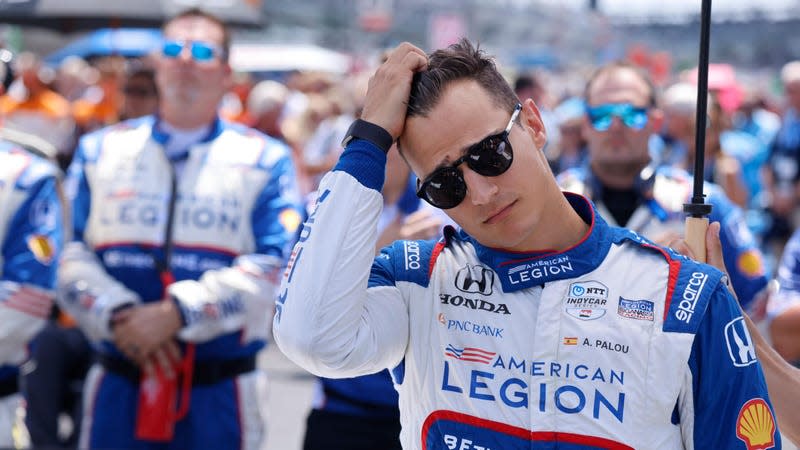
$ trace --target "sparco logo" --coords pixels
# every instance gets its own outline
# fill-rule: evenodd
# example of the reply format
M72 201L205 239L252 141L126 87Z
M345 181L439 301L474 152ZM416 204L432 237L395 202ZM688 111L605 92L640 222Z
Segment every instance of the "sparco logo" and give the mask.
M458 271L455 282L455 287L463 292L472 293L476 293L484 295L491 295L493 291L494 275L493 271L481 265L467 265Z
M708 275L700 272L693 272L687 286L683 292L679 307L675 314L677 319L686 323L690 322L694 312L697 301L703 289L708 278Z
M420 269L420 251L418 242L412 241L404 241L405 265L405 270L416 270Z
M440 294L440 299L442 304L456 306L460 306L475 310L481 310L501 314L510 314L506 304L501 303L497 304L483 300L466 298L458 295Z

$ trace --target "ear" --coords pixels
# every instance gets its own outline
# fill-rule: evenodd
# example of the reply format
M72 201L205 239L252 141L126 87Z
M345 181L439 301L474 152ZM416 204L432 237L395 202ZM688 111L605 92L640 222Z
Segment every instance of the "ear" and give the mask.
M539 111L533 100L529 98L524 101L521 113L521 122L526 128L531 135L538 149L543 149L547 141L547 134Z

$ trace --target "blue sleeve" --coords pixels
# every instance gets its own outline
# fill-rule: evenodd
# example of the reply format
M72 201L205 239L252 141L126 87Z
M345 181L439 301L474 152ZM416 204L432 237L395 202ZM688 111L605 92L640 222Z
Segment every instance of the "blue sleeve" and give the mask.
M269 168L270 176L268 181L262 190L257 200L251 215L253 229L256 245L256 253L275 256L286 262L287 257L302 221L301 208L294 167L290 157L287 152L281 157Z
M91 193L86 177L85 168L87 160L84 144L82 140L75 152L73 159L68 169L64 184L67 200L71 206L72 230L74 240L80 241L84 241L84 235L91 208Z
M55 288L57 262L63 242L63 213L58 193L56 179L52 176L43 178L26 188L30 194L14 215L10 223L2 250L3 256L3 265L2 274L3 280L28 283L50 290Z
M800 294L800 229L794 231L792 236L785 246L777 273L777 278L780 284L781 293L789 293Z
M431 268L444 244L433 240L407 240L403 241L397 241L382 249L380 254L374 259L367 287L384 286L394 286L397 281L408 281L424 287L428 286Z
M756 357L755 346L750 336L736 301L722 284L718 284L697 331L690 356L689 364L692 375L694 448L700 449L767 448L780 448L780 438L761 366ZM692 418L682 417L683 421Z
M404 215L408 215L414 212L419 208L421 200L416 194L416 178L410 174L406 187L398 201L398 208Z
M765 288L769 279L769 275L766 271L762 255L752 234L747 226L741 209L728 199L719 188L712 190L709 199L713 207L710 220L721 222L720 237L725 265L729 275L731 283L743 308L746 310L757 294Z

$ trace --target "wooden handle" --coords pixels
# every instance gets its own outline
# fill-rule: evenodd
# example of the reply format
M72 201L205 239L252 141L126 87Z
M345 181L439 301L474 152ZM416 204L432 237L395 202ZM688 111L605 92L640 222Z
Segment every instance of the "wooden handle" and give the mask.
M708 218L687 217L685 224L685 239L696 260L702 262L706 262L706 250L705 241L706 231L709 224Z

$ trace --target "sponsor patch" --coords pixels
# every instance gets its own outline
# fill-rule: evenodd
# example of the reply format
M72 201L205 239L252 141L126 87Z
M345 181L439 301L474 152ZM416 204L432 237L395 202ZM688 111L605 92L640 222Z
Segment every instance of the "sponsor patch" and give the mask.
M462 307L474 310L478 310L500 314L507 315L511 314L506 304L502 303L494 303L486 300L469 298L459 295L452 295L444 293L440 293L440 300L442 304L453 306Z
M487 296L491 295L493 291L494 275L493 271L481 265L470 265L468 264L457 272L455 283L455 287L459 290L466 293L475 293Z
M281 224L288 233L293 233L297 230L300 225L302 221L301 217L299 213L293 209L286 209L280 213L278 219Z
M742 406L738 415L736 426L736 434L738 438L744 442L748 450L761 450L775 447L775 436L776 427L774 417L771 410L764 400L760 398L750 400Z
M29 249L34 256L36 260L43 264L48 265L52 262L55 252L55 247L53 242L49 236L43 235L30 235L27 239L27 245Z
M418 270L421 268L420 253L419 243L415 241L404 241L405 270Z
M742 316L729 322L724 329L725 337L730 357L735 367L745 367L757 362L755 347Z
M604 316L606 312L608 289L605 285L597 281L584 281L571 283L564 301L566 313L581 320L594 320Z
M631 300L619 296L618 314L622 317L640 320L654 321L654 302L647 300Z
M693 272L687 285L682 293L680 300L678 309L675 313L675 317L680 321L686 323L690 323L695 309L696 304L703 290L708 279L708 275L701 272Z
M475 347L465 347L461 348L448 344L445 350L445 356L463 361L477 362L484 364L488 364L493 361L493 360L497 352L491 352Z
M755 250L748 250L739 255L737 262L737 266L740 272L749 277L757 277L764 274L764 268L762 259L759 253Z

